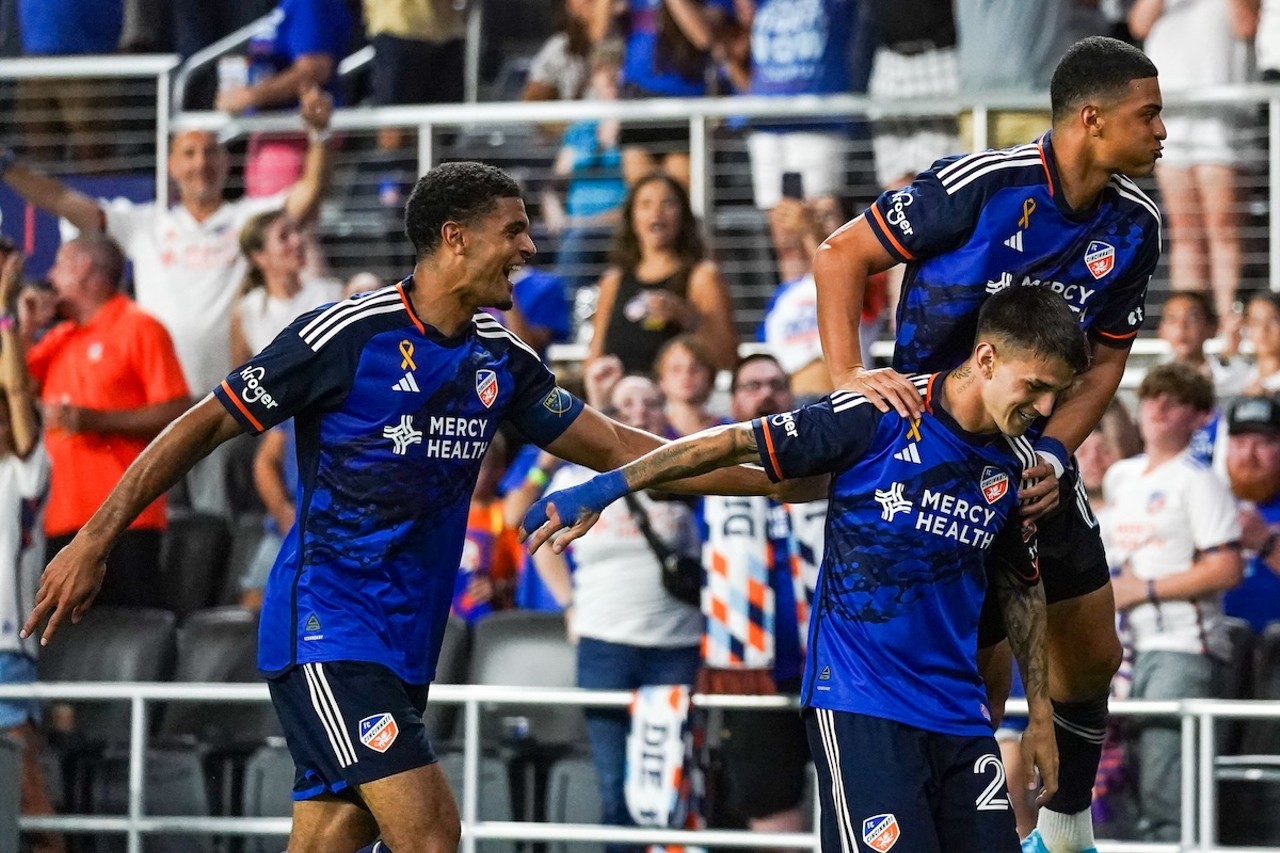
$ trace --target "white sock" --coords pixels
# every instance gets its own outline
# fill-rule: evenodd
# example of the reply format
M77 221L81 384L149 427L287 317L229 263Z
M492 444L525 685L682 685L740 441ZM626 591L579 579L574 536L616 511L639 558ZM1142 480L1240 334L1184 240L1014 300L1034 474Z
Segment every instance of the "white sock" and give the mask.
M1036 826L1049 853L1080 853L1095 846L1091 813L1089 809L1073 814L1062 814L1043 807L1039 812Z

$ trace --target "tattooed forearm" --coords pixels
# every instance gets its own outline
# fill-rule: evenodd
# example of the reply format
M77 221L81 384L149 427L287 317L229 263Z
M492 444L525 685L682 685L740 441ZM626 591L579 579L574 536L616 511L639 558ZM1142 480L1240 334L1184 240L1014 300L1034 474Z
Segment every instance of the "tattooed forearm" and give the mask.
M1008 571L1000 571L993 578L994 590L1002 612L1010 645L1019 666L1028 702L1033 703L1049 700L1048 655L1046 633L1047 609L1043 584L1030 585Z
M628 487L633 491L649 488L657 484L698 475L717 469L759 458L753 429L749 422L716 428L685 437L652 451L622 468Z

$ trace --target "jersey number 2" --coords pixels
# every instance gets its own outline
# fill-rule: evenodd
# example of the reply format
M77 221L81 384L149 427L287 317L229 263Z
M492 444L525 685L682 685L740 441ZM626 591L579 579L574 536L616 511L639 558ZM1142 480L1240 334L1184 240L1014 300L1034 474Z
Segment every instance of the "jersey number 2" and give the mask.
M973 772L977 775L985 775L988 769L994 770L994 778L976 799L976 809L980 811L987 810L1007 810L1011 807L1006 795L1006 780L1005 771L1002 763L998 757L992 754L985 754L975 761Z

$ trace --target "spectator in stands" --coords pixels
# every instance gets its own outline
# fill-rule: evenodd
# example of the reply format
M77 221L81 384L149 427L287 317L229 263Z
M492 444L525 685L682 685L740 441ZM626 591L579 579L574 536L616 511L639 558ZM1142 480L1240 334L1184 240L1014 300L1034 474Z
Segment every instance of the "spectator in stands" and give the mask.
M264 434L260 439L254 454L252 471L254 486L267 514L263 521L264 530L254 554L240 579L241 607L257 612L261 609L267 578L288 533L293 526L296 517L295 496L298 486L295 423L290 419Z
M110 89L105 81L82 78L33 78L19 81L15 106L22 131L27 155L42 162L61 160L64 150L80 169L100 169L109 151L112 137ZM122 0L19 0L17 6L23 53L28 56L61 56L116 53L124 24Z
M184 60L200 50L270 12L276 4L271 0L222 0L212 3L207 0L172 0L174 47ZM186 109L209 109L213 103L216 81L213 75L199 72L192 78L186 93L184 105Z
M776 245L794 245L791 264L780 263L781 280L770 300L758 331L758 339L766 344L790 376L791 389L801 399L820 398L834 389L823 359L818 328L816 288L812 272L813 258L821 242L847 220L847 211L836 196L825 196L805 202L784 197L770 212L770 225ZM881 319L886 307L886 274L876 274L868 279L860 336L864 364L874 364L870 350L881 329Z
M626 40L622 78L625 99L664 97L697 97L706 95L709 59L735 9L733 0L595 0L590 31L593 41L601 41L615 23ZM632 125L622 129L623 170L629 186L658 167L687 187L690 179L687 122L676 127L657 125Z
M1156 172L1170 239L1170 281L1175 290L1209 290L1219 316L1230 316L1244 263L1239 231L1243 204L1239 191L1241 162L1248 155L1246 129L1252 115L1249 107L1201 106L1189 111L1171 110L1162 115L1169 133ZM1136 0L1129 9L1128 24L1133 36L1144 41L1143 50L1162 71L1162 84L1172 90L1247 83L1252 75L1252 41L1258 26L1259 0Z
M101 233L86 233L61 246L49 274L66 320L27 352L27 364L40 390L47 449L52 463L49 506L45 521L48 559L69 543L117 483L127 466L166 425L188 408L191 399L169 335L162 324L119 291L125 262L118 244ZM148 606L159 604L160 535L166 520L165 499L160 497L140 514L106 560L110 571L97 600L104 604Z
M1134 654L1132 698L1163 700L1221 697L1223 668L1230 655L1230 643L1222 618L1221 594L1241 583L1241 530L1231 492L1211 469L1193 459L1188 446L1192 435L1212 410L1214 397L1210 380L1186 364L1165 364L1150 369L1139 387L1139 422L1146 453L1112 465L1103 484L1109 507L1108 560L1121 570L1111 578L1117 611L1126 615ZM1181 836L1181 734L1176 721L1142 721L1137 730L1137 751L1142 838L1152 841L1177 841Z
M1226 459L1227 472L1233 494L1241 501L1242 544L1250 555L1245 568L1243 584L1225 596L1224 607L1226 614L1248 620L1259 635L1269 623L1280 618L1280 548L1275 547L1280 540L1280 402L1273 396L1240 397L1229 409L1228 420L1229 440Z
M1265 291L1254 294L1246 306L1243 330L1253 348L1254 370L1246 385L1245 394L1273 394L1280 391L1280 294Z
M1104 34L1106 24L1097 13L1097 0L956 0L954 9L957 32L957 51L961 91L975 95L1041 93L1047 91L1054 68L1069 46L1085 36ZM1002 148L1035 141L1050 125L1048 110L1000 110L988 111L987 147ZM968 140L963 150L975 148L971 115L960 116L961 137Z
M1124 402L1115 397L1107 408L1098 424L1077 450L1077 464L1080 481L1088 496L1096 517L1100 519L1106 508L1106 501L1103 489L1105 475L1112 465L1119 461L1136 455L1142 451L1142 440L1138 427Z
M447 0L364 0L366 34L376 52L373 61L373 100L376 105L458 103L464 101L465 4ZM379 128L377 146L382 151L394 151L402 148L404 132L401 128Z
M1242 359L1224 354L1211 356L1205 352L1205 344L1218 333L1219 318L1211 298L1201 291L1185 290L1171 293L1162 307L1157 336L1170 347L1172 361L1189 365L1208 377L1213 384L1217 399L1230 399L1242 393L1252 372L1250 366Z
M470 504L460 569L457 575L451 612L471 624L493 612L511 607L517 573L526 555L517 537L517 527L507 525L502 499L496 491L510 460L511 449L507 436L498 432L485 454Z
M1226 105L1167 111L1164 117L1170 136L1156 173L1169 230L1169 278L1176 291L1209 291L1219 316L1230 316L1243 264L1240 236L1240 164L1248 155L1247 125L1251 122L1251 109ZM1129 31L1143 42L1143 49L1161 69L1161 83L1179 90L1248 82L1253 73L1251 44L1258 27L1258 0L1188 0L1178 4L1161 0L1136 0L1129 10Z
M875 56L869 90L871 97L887 101L909 98L954 98L959 92L959 75L956 51L956 27L951 0L872 0L870 6L874 15L880 40ZM883 190L903 187L935 161L960 149L953 117L944 116L931 118L892 118L875 120L873 140L877 181Z
M49 489L50 462L40 437L35 404L13 311L21 285L22 255L11 249L5 253L0 271L0 684L23 684L37 681L36 658L39 647L33 640L20 640L17 630L32 606L44 555L42 520ZM25 815L49 815L54 813L38 758L45 744L39 731L40 705L33 700L0 700L0 729L22 749L19 783L21 813ZM32 853L61 853L66 849L60 836L39 832L33 840Z
M621 209L627 193L622 172L622 154L618 145L619 123L613 120L587 120L574 123L566 129L553 169L557 187L543 194L543 216L549 230L560 237L557 255L557 272L565 281L570 293L596 282L607 255L607 245L619 222ZM592 55L589 97L600 100L617 100L621 50L618 42L608 41L601 44Z
M850 90L848 48L857 7L844 0L747 0L737 5L750 28L751 62L749 94L778 97L840 93ZM755 205L761 210L771 210L784 195L783 176L789 172L799 175L802 186L801 199L812 199L837 194L846 182L846 158L849 147L849 122L834 118L812 121L753 119L747 141L750 154ZM784 247L774 243L781 256Z
M513 286L512 307L504 311L496 311L501 322L544 357L548 346L553 343L562 343L568 340L570 332L570 317L564 282L558 275L526 264L510 276Z
M295 108L302 94L315 87L321 88L336 102L338 98L337 64L343 57L352 26L352 18L344 0L281 0L267 25L249 42L247 83L221 90L215 101L215 108L236 114L265 109ZM309 143L305 135L255 133L250 138L245 167L245 192L249 197L271 196L287 190L299 180L306 169Z
M222 380L232 365L227 345L233 303L247 266L236 244L240 229L254 213L283 206L296 221L306 221L318 206L328 175L328 148L323 132L328 126L333 101L315 88L302 95L302 119L319 135L313 136L304 177L285 196L224 202L229 162L228 154L211 132L183 131L171 139L167 171L176 185L178 205L166 210L152 203L136 205L125 201L100 202L12 161L12 154L0 155L0 177L24 199L66 220L82 232L104 231L120 243L133 265L135 294L140 307L161 320L173 341L189 387L195 395L205 395ZM187 480L192 508L218 513L228 512L225 470L227 451L222 447L197 465Z
M309 310L342 299L342 286L336 281L303 276L305 253L303 237L297 224L284 209L275 209L253 215L241 230L239 240L241 252L249 264L231 317L230 332L231 359L235 363L242 363L261 350L296 317Z
M691 434L723 422L723 419L710 412L707 405L714 388L716 367L700 343L693 336L685 334L667 341L659 351L652 369L665 402L665 417L670 429L669 439Z
M680 554L697 555L700 542L689 505L681 500L656 500L652 494L640 493L633 508L621 500L606 508L593 530L574 542L571 554L575 567L572 577L565 556L543 547L532 556L539 572L570 610L569 628L577 640L577 685L584 688L630 690L646 685L693 684L700 660L701 616L697 608L676 600L662 587L660 562L638 527L641 514L658 538ZM630 725L625 709L587 709L587 731L602 802L602 822L608 825L633 825L624 797L625 744ZM624 377L614 388L612 401L618 421L662 436L666 430L661 393L650 379L635 375ZM556 490L587 481L595 473L585 467L568 464L555 473L547 489Z
M532 60L521 98L527 101L574 100L584 97L590 84L589 65L595 43L591 27L591 20L595 4L594 0L565 0L557 6L558 21L556 31L542 46Z
M666 173L652 173L632 186L623 207L622 216L615 238L613 265L601 278L589 354L591 360L610 353L621 359L625 373L649 371L661 345L678 334L690 333L703 344L718 369L728 369L736 360L738 342L728 290L715 264L706 258L705 248L684 187Z
M822 557L827 508L826 499L788 506L768 498L707 496L703 508L708 534L702 557L705 571L703 665L698 684L700 692L763 694L800 692L812 591ZM802 806L809 752L804 723L795 712L773 713L725 710L720 728L725 806L754 832L804 832L811 817ZM786 374L773 356L755 353L742 359L733 372L730 402L731 421L741 422L791 411L795 405ZM751 589L767 590L757 597Z
M351 276L346 282L342 295L344 299L359 293L370 292L381 288L385 285L376 274L366 271L362 271Z

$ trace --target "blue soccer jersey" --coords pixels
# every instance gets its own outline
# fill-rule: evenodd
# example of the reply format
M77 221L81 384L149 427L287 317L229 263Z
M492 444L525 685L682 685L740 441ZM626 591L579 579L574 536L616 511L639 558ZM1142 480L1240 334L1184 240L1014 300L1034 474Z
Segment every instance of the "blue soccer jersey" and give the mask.
M1026 439L966 432L937 402L942 374L912 376L926 403L920 419L904 419L892 411L883 415L861 395L843 391L801 409L752 422L765 469L773 480L833 472L824 552L811 621L801 700L809 706L886 718L937 733L966 736L991 734L990 717L976 661L978 620L986 590L985 556L998 536L1019 535L1015 515L1017 480L1035 455ZM1035 583L1034 563L1028 555L1026 581Z
M1074 212L1067 205L1052 154L1051 133L1046 133L1037 143L943 159L903 189L883 193L868 210L865 219L880 242L893 257L907 264L898 307L894 368L903 373L952 369L968 357L974 340L979 309L987 297L1011 285L1047 286L1064 297L1095 344L1126 348L1142 326L1146 288L1160 255L1160 216L1154 204L1128 177L1114 175L1092 211Z
M270 675L298 664L342 660L374 662L387 666L406 682L421 684L432 680L463 549L469 502L482 458L501 421L510 421L527 439L542 446L558 437L582 411L582 402L561 389L534 352L487 314L478 313L459 336L447 338L417 319L408 296L413 279L307 313L290 325L264 350L226 378L214 394L249 433L258 433L294 416L299 473L297 519L268 578L260 624L259 668Z

